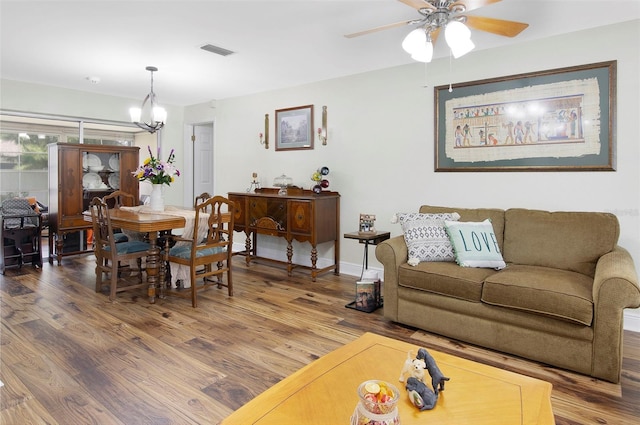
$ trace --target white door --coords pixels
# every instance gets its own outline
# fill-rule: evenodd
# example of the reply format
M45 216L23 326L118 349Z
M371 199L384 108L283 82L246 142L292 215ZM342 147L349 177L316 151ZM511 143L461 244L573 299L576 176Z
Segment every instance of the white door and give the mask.
M193 137L196 137L193 141L193 193L192 200L201 193L206 192L211 195L215 195L214 191L213 146L213 123L206 123L204 124L197 124L193 126Z

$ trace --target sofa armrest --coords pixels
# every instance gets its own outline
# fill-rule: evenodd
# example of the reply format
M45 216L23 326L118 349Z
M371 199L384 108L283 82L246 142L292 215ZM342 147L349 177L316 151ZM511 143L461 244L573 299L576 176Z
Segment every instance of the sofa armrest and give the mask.
M619 382L622 361L623 313L624 308L635 308L640 307L640 289L637 275L633 261L628 251L618 245L614 250L602 256L597 262L594 279L593 289L594 315L593 327L594 333L592 375L614 382Z
M384 282L383 286L384 306L384 316L391 320L397 321L398 311L398 280L399 266L408 261L408 250L403 236L396 236L377 245L375 253L377 260L384 266Z

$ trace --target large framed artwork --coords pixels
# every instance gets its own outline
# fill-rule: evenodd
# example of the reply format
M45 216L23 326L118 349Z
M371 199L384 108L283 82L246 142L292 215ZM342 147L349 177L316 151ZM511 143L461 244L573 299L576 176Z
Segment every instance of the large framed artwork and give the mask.
M302 106L277 110L275 111L276 119L275 129L276 135L276 139L275 150L278 151L308 149L313 149L314 145L314 140L313 105Z
M464 83L457 85L435 87L435 172L475 171L615 171L616 82L616 61L604 62Z

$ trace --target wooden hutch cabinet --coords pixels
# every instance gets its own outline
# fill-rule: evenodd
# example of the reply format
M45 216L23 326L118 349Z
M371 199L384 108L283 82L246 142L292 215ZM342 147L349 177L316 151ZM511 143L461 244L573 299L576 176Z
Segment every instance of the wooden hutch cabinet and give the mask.
M102 197L118 189L133 194L137 200L139 196L139 182L132 174L139 165L139 147L130 147L102 145L56 143L48 145L49 174L49 263L53 263L54 257L60 265L63 256L78 254L90 251L87 234L92 225L83 219L83 211L88 210L89 203L95 197Z
M332 269L335 274L339 274L339 239L340 195L336 192L324 191L318 194L312 191L289 187L287 195L278 195L278 189L264 188L251 193L231 192L228 198L235 203L235 215L234 230L246 233L246 249L243 253L246 257L247 266L255 258L265 258L257 256L257 234L281 237L287 241L287 271L290 276L294 267L310 268L307 266L292 264L293 253L292 240L311 243L311 265L310 269L312 280L316 281L316 276ZM334 246L334 264L320 269L316 268L317 258L317 244L332 242Z

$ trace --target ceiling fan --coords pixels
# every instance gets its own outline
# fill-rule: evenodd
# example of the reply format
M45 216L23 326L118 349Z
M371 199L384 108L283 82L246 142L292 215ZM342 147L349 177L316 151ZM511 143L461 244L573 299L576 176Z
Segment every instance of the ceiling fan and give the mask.
M439 36L441 28L445 28L445 38L455 58L459 57L476 47L471 43L469 27L475 29L509 37L514 37L527 28L528 24L519 22L485 17L463 15L466 12L501 1L502 0L463 0L459 1L445 0L398 0L403 3L416 9L421 16L417 19L408 20L385 25L345 35L346 38L351 38L406 25L413 25L418 28L409 33L403 42L403 47L417 61L430 62L433 52L433 45Z

